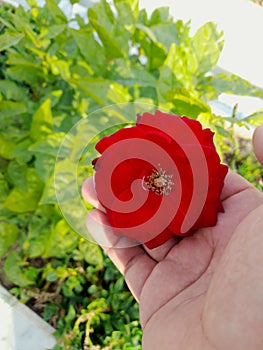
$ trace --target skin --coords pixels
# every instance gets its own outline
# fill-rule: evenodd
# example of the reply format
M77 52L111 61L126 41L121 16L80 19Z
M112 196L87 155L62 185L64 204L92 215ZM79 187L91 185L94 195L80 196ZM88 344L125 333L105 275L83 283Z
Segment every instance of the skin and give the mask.
M109 256L124 276L131 291L140 305L140 318L143 331L143 350L178 350L208 350L212 349L233 350L263 350L263 194L239 175L229 171L221 196L226 213L219 213L216 227L201 229L196 234L180 241L173 239L150 251L144 245L122 249L111 248L105 249ZM97 208L92 214L100 222L106 222L106 217L98 203L92 180L88 178L83 187L83 197ZM256 156L263 166L263 124L254 132L253 141ZM113 243L117 238L109 232Z

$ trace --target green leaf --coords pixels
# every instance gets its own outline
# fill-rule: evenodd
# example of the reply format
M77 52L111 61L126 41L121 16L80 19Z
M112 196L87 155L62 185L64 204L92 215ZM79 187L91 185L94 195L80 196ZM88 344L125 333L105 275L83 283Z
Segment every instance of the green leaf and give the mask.
M38 257L44 254L46 247L49 243L48 242L50 235L50 229L52 222L57 220L54 209L50 206L40 206L32 216L28 226L28 233L23 245L23 250L28 254L30 258Z
M20 187L15 187L10 193L4 202L3 206L11 211L20 213L33 211L37 208L40 197L42 192L43 184L37 175L35 170L31 168L28 168L27 173L27 191L23 191Z
M3 255L7 252L9 248L13 246L17 239L19 232L18 228L15 225L7 223L0 223L0 259L1 259Z
M0 104L0 116L9 116L7 117L19 115L24 113L28 110L27 109L25 104L21 102L5 101L1 101Z
M155 9L152 14L150 20L150 24L151 26L166 22L168 21L171 22L171 19L169 11L169 7L160 7L156 9Z
M28 138L20 142L15 145L12 153L13 157L16 159L19 164L24 164L30 161L32 157L32 154L28 149L31 144L31 142Z
M85 59L90 65L95 72L101 76L103 76L106 68L106 60L105 56L104 49L95 39L93 33L88 29L85 28L80 30L70 29L70 31L81 53Z
M172 100L175 107L174 108L174 113L183 116L187 116L191 118L196 119L200 113L211 113L211 109L210 106L205 103L197 98L189 94L183 94L185 95L179 94L174 94Z
M0 35L0 52L5 50L9 48L18 44L24 36L24 34L12 34L6 33L2 35Z
M39 141L33 144L29 147L29 151L35 154L39 153L56 157L61 143L65 137L65 133L61 132L60 133L56 133L48 134L45 139Z
M12 100L21 102L22 101L26 98L27 95L24 88L18 86L15 82L6 80L0 80L0 90L3 94L7 100Z
M167 53L165 46L158 41L151 29L141 24L137 24L136 39L140 46L141 47L140 54L147 57L146 67L147 67L149 71L153 71L157 69L162 66L165 60Z
M108 101L111 102L118 104L119 103L126 103L130 101L131 100L131 96L129 95L128 90L126 87L124 87L121 85L114 82L110 84L107 96Z
M4 264L4 271L9 280L15 284L21 287L27 287L35 283L34 282L34 281L27 276L23 268L24 263L21 257L18 252L14 251L12 251L7 257Z
M103 106L109 104L109 102L118 103L124 103L130 101L130 96L128 92L128 89L114 82L100 78L95 79L89 78L84 78L77 80L71 80L71 83L76 86L82 90L99 104Z
M92 19L99 22L99 24L105 28L108 32L111 32L114 25L115 20L114 15L109 4L106 0L101 0L88 9L88 16L89 20Z
M47 226L47 222L41 218L42 220L43 221L39 220L38 225L33 228L32 227L32 223L30 226L30 230L28 235L28 239L29 240L24 243L24 248L28 254L30 258L35 258L41 256L44 254L46 245L48 244L48 240L50 236L50 230L48 227L44 227L45 223Z
M9 187L7 182L4 176L0 171L0 198L1 198L0 205L0 207L2 203L1 202L6 198L9 191Z
M13 80L18 81L25 82L30 85L35 85L40 83L43 79L45 75L45 71L43 70L43 66L33 61L35 60L30 57L25 58L18 53L10 52L7 59L6 63L8 64L8 68L6 70L7 77Z
M54 179L54 175L52 174L49 179L45 182L45 186L39 203L40 205L47 204L57 204L57 199L55 189Z
M232 74L220 73L221 74L216 74L216 75L209 78L208 83L207 90L209 85L215 88L218 96L222 93L225 93L241 95L258 97L263 98L263 92L261 89L250 83L246 80L236 75Z
M175 43L175 44L180 45L180 34L178 30L177 25L176 23L161 23L151 28L152 31L155 37L158 41L158 42L162 43L165 48L166 46L166 50L169 51L171 45Z
M42 27L41 29L41 33L40 37L43 38L53 39L57 37L59 35L66 29L66 25L64 24L55 24L57 25L52 25L48 27Z
M139 12L139 0L114 0L114 5L117 10L118 14L118 19L116 22L116 32L122 31L122 28L124 28L131 33L134 34L136 28L135 25L137 21Z
M22 33L24 33L25 36L23 42L22 40L23 46L24 46L26 42L26 46L32 46L39 47L39 41L37 35L30 25L30 22L28 14L22 6L21 5L15 10L13 18L13 22L16 28L17 32Z
M66 252L70 252L77 247L78 235L71 230L71 229L64 219L61 219L51 230L50 235L45 246L45 251L43 256L47 258L49 257L56 256L54 257L63 256Z
M83 259L89 264L95 265L99 267L100 269L103 268L103 257L101 249L97 244L88 241L82 238L81 238L79 242L78 247Z
M74 84L78 88L82 90L96 102L102 106L107 104L107 98L106 98L109 88L110 84L108 81L101 78L97 78L96 80L91 78L82 78L84 79L75 80L71 80L70 82L74 87Z
M49 93L50 94L45 95L46 98L44 99L48 99L47 98L51 100L51 108L52 108L59 104L60 101L63 95L63 90L54 90Z
M94 28L98 34L99 37L103 44L105 50L105 54L108 59L120 58L125 56L124 52L117 41L113 38L105 28L92 18L88 18L91 24Z
M131 7L128 2L124 1L122 4L118 1L115 3L118 14L114 16L110 5L104 0L102 0L91 8L89 8L88 13L89 22L95 30L104 46L106 57L110 59L115 58L123 57L127 57L129 52L129 40L131 40L131 34L135 28L133 21L134 16L131 13ZM133 7L136 8L136 5Z
M12 153L15 148L15 144L14 144L13 140L12 140L6 136L2 135L0 135L0 156L6 159L13 159L13 155Z
M41 180L43 180L43 182L46 182L54 172L54 169L56 158L46 154L42 154L40 153L36 155L35 166L36 171Z
M10 162L8 166L8 174L14 185L20 189L25 192L27 191L27 167L24 163L23 165L19 164L14 160Z
M46 0L46 5L49 13L52 17L55 23L59 24L63 23L67 23L68 22L67 18L61 9L60 9L55 0Z
M52 132L53 124L53 120L51 108L51 100L47 98L41 105L34 114L32 118L31 129L30 129L32 140L36 141L40 140L46 137Z
M34 215L32 217L28 229L28 235L23 247L26 252L28 253L31 258L41 256L45 258L54 257L59 257L63 256L68 252L70 252L76 248L78 240L78 235L73 231L71 229L64 219L56 213L53 206L49 206L45 205L38 208Z
M184 52L183 48L179 47L175 44L172 44L166 59L163 65L160 69L160 74L157 87L159 102L169 101L173 90L178 88L183 87L187 90L192 90L192 77L188 69L188 65L186 53Z
M121 59L117 60L116 61L115 66L112 70L112 75L110 76L111 80L113 80L119 83L119 84L131 87L133 86L148 87L156 87L156 81L155 77L144 69L140 67L135 67L125 60Z
M208 22L198 29L193 38L191 43L193 50L197 63L197 67L195 73L198 75L204 74L214 68L218 60L223 47L222 33L218 33L216 24L212 22Z
M263 109L261 109L243 119L241 120L245 122L246 122L255 127L256 127L263 124Z
M11 22L12 22L11 15L10 17L10 13L11 12L3 10L5 11L3 12L5 13L1 14L0 12L0 24L1 22L3 26L11 30L12 31L16 30L15 29ZM3 18L3 15L4 14L5 16L5 18ZM0 6L0 10L1 12L1 8Z
M76 312L74 307L71 303L71 305L69 305L68 312L66 316L65 317L66 324L70 324L75 318L76 316Z

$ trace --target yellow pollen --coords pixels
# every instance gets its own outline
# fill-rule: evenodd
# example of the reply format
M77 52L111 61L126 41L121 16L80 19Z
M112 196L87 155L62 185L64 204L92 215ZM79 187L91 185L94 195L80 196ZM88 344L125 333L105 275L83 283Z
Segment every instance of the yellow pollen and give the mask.
M144 183L145 183L148 189L152 191L158 195L168 195L171 191L174 184L171 179L172 179L173 175L168 175L164 169L160 168L157 170L153 170L152 174L148 176L144 179Z
M157 178L155 178L153 182L156 187L164 187L167 181L161 176Z

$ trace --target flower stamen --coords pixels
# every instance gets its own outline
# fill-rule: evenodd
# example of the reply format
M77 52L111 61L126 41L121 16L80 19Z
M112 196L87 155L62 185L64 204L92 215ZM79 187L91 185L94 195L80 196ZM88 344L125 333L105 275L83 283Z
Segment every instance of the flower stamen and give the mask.
M160 168L157 170L153 169L153 171L151 175L147 176L144 178L144 182L146 185L148 189L152 191L158 195L168 195L171 191L174 184L175 183L171 180L173 176L174 175L168 175L164 169Z

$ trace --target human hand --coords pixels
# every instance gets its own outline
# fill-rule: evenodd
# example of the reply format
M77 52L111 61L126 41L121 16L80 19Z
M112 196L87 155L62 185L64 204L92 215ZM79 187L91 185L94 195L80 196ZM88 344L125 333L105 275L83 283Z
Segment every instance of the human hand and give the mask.
M131 291L139 303L141 324L143 329L143 350L163 349L198 350L214 349L233 350L262 349L263 345L262 327L263 323L263 194L239 175L229 172L221 195L225 212L218 215L218 221L215 227L200 229L192 236L179 240L174 238L157 248L149 250L144 245L122 249L118 248L104 248L109 256L124 276ZM106 216L98 203L92 179L88 179L83 186L83 197L97 208L91 214L95 217L97 222L106 222ZM263 165L263 125L256 130L254 137L255 154ZM106 232L113 243L118 239L112 232Z

